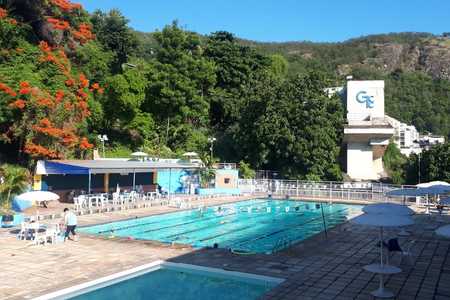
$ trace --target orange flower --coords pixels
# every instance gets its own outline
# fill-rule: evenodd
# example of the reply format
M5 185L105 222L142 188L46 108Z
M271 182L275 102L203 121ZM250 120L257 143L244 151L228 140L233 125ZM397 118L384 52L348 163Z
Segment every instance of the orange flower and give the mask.
M0 18L5 18L7 15L7 11L5 9L1 8L0 9Z
M39 45L39 47L41 50L41 51L45 52L49 52L51 51L51 47L49 46L47 42L43 41L41 41Z
M79 75L80 85L83 89L84 88L89 86L89 82L85 75L84 74L81 74Z
M19 90L19 94L24 95L26 95L30 93L31 91L31 89L29 88L23 88Z
M75 83L73 79L69 78L71 79L67 79L65 82L66 86L69 86L67 87L74 85L74 83Z
M104 89L103 88L99 88L98 91L99 94L103 94L104 93Z
M84 150L89 149L93 147L93 144L89 143L86 137L83 137L81 140L80 144L80 148Z
M17 108L22 109L25 107L26 102L22 99L17 99L17 100L11 103L10 106L13 107Z
M24 82L20 82L20 87L23 88L29 88L30 86L30 84L26 81L22 81Z
M38 101L38 105L43 106L49 107L50 108L54 105L52 100L48 98L40 98Z
M95 89L99 89L99 84L98 83L94 83L93 85L92 83L92 88Z
M8 86L7 85L0 82L0 91L2 91L7 94L13 97L16 97L17 96L16 92L13 91L15 90L13 90Z
M48 118L44 118L40 120L41 127L42 126L47 127L51 127L51 123L49 119Z
M10 24L15 25L17 25L18 21L17 23L17 20L13 19L11 19L9 20Z
M81 4L75 3L71 3L70 1L66 0L52 0L51 2L55 5L59 7L61 10L69 12L72 10L76 9L80 9L82 8Z

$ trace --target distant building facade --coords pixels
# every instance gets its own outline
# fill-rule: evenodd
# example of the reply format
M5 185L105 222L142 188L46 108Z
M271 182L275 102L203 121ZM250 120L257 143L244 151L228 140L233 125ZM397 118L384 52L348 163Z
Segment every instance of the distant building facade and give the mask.
M429 134L421 136L415 126L404 123L385 114L384 107L384 80L364 81L348 80L346 87L331 87L323 90L330 97L337 94L342 98L347 112L344 130L344 142L346 149L346 173L355 181L378 180L386 175L382 160L386 147L392 138L402 154L408 156L413 153L418 154L434 145L445 142L445 137Z
M425 150L429 150L433 145L445 143L445 137L431 134L420 135L418 131L415 126L406 124L399 121L391 117L385 116L394 129L394 133L393 140L399 149L402 154L408 156L412 154L418 154Z
M409 125L393 118L388 116L385 116L394 129L394 133L393 140L399 149L402 154L408 156L413 153L417 154L421 152L422 150L418 142L420 138L419 132L417 130L414 125Z

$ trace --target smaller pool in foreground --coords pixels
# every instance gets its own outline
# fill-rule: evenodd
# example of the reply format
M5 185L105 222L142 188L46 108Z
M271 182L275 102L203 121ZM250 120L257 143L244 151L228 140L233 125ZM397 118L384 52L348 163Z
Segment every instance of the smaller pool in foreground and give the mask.
M211 268L197 266L185 264L156 261L156 262L105 277L83 284L39 297L34 300L66 299L79 300L106 300L125 299L142 300L147 299L170 300L196 300L200 299L204 300L247 299L256 299L283 281L283 279Z

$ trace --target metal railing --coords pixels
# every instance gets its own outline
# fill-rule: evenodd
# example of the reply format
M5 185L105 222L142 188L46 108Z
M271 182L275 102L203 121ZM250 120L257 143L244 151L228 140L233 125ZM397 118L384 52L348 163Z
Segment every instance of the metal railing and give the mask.
M276 196L282 196L301 197L315 199L345 200L350 201L372 201L377 202L382 201L393 200L386 196L386 192L400 188L414 187L412 186L402 186L378 183L366 182L342 182L326 181L316 182L312 181L292 180L260 179L239 179L238 186L242 193L255 194L268 194Z

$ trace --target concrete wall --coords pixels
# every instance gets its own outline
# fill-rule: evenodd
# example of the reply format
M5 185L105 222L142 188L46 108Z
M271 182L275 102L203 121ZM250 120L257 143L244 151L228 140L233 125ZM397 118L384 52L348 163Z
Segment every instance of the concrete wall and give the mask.
M377 179L377 176L374 170L373 157L372 147L367 143L359 143L349 142L347 145L347 174L352 178L362 179L366 180Z
M215 187L218 188L225 188L234 189L238 187L238 170L236 169L218 169L216 170L215 171Z
M161 170L157 172L157 177L156 181L160 186L164 188L165 191L169 191L169 189L171 193L188 193L188 189L189 187L185 185L186 179L192 174L186 170L174 169L171 170Z

